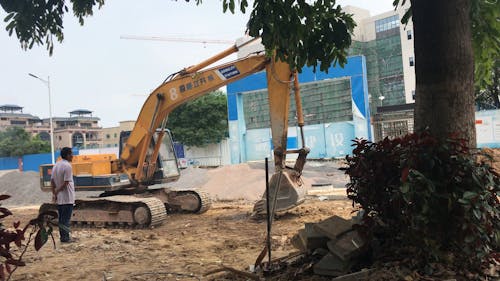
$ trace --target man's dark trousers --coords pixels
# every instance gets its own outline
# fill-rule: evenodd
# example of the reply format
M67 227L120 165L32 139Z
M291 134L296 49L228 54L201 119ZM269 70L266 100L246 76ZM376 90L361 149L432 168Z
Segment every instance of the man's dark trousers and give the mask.
M59 225L60 241L62 242L66 242L70 241L70 237L69 233L70 227L70 222L72 214L73 208L73 204L65 204L63 205L58 205L58 213L59 217L58 219Z

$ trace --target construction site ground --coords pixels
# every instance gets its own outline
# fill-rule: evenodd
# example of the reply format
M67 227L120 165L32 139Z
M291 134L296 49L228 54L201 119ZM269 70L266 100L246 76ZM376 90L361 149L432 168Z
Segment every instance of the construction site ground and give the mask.
M171 214L161 226L151 229L101 229L97 228L73 229L73 235L78 241L68 244L60 244L56 233L55 247L50 240L38 253L31 244L24 257L28 265L17 269L11 280L251 280L247 278L225 272L203 276L208 273L223 266L245 271L253 264L264 247L266 238L266 221L251 218L253 204L265 191L265 176L264 163L256 162L212 168L190 168L182 170L182 178L171 187L176 188L201 188L209 193L214 201L212 208L203 214ZM278 216L272 226L272 258L280 258L296 251L289 241L306 222L317 222L334 215L349 219L352 215L353 205L346 197L345 185L349 178L339 169L344 163L340 161L308 161L304 169L304 182L309 191L305 203ZM23 225L36 216L40 204L49 200L50 195L39 190L39 176L37 172L0 171L0 194L8 194L13 197L1 202L3 207L8 207L15 214L1 222L8 228L16 220ZM472 280L467 277L428 278L418 279L418 273L410 271L404 266L409 261L397 261L387 266L387 270L378 270L370 274L369 280ZM500 150L488 150L494 159L491 163L496 171L500 171ZM302 274L293 280L331 280L331 278L308 274ZM96 196L95 192L80 192L77 197ZM443 272L454 273L443 268ZM291 280L284 278L272 280Z
M190 168L182 171L183 175L177 186L197 186L209 192L214 200L212 208L204 214L172 214L161 226L151 229L103 229L93 228L79 229L73 228L73 236L78 240L74 243L62 244L58 242L58 232L55 236L55 248L50 240L38 253L31 246L24 256L28 266L18 268L14 274L12 280L248 280L223 273L202 276L222 265L246 271L255 261L265 244L266 234L266 221L251 218L253 204L262 194L265 189L265 177L264 164L260 162L220 167L213 169ZM272 257L282 257L295 251L289 240L307 222L316 222L334 215L351 218L352 203L346 199L344 186L348 179L339 169L341 162L335 161L311 162L306 165L304 172L305 183L311 191L305 203L279 216L272 226ZM38 173L11 171L0 174L1 192L14 196L3 202L3 206L8 206L15 214L2 222L8 227L15 221L21 221L21 225L36 217L39 204L49 199L49 195L40 191L38 185ZM305 276L300 280L330 280L317 276ZM93 195L79 193L78 197Z
M201 215L185 214L173 215L160 227L152 229L73 229L73 236L78 239L75 243L61 244L56 240L56 248L50 242L38 252L31 247L25 255L26 266L18 269L14 274L12 280L248 280L244 278L239 279L236 275L216 274L203 277L206 273L223 265L246 271L255 261L265 244L266 234L266 220L256 221L250 217L252 205L247 202L216 202L211 210ZM323 201L310 199L304 204L288 212L275 221L272 230L272 257L281 257L295 251L290 242L291 237L307 222L315 222L335 214L350 217L351 204L345 200ZM32 207L14 209L14 219L24 222L37 215L37 209ZM305 275L302 280L330 280L319 277Z

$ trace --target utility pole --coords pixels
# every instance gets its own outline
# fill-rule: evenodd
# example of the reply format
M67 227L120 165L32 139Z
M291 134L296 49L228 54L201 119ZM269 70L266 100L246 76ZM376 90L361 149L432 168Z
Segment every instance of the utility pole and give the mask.
M49 111L50 132L51 155L52 164L55 164L54 149L54 141L53 136L54 132L53 131L52 112L51 97L50 80L50 76L48 76L47 80L45 80L31 73L27 73L30 74L28 75L35 78L41 81L45 84L46 84L48 89Z

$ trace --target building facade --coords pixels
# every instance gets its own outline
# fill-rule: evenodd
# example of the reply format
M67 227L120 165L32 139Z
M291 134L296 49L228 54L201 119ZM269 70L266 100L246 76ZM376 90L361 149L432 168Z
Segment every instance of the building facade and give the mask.
M53 117L52 120L54 143L54 149L58 150L65 146L84 149L101 147L103 142L102 135L102 127L99 126L100 118L92 116L92 111L84 109L79 109L69 112L70 117ZM39 136L41 140L50 141L50 118L41 119L36 116L22 112L23 107L16 105L2 105L0 108L0 131L14 126L21 127L33 136Z
M23 107L17 105L7 104L0 106L0 131L4 131L9 127L15 126L24 128L28 132L33 136L38 135L42 140L46 141L50 141L50 127L48 123L44 124L42 120L38 117L30 114L23 113Z
M131 131L135 125L135 121L131 120L127 121L123 121L119 122L119 126L115 127L103 128L102 131L103 138L102 147L105 148L119 147L120 136L120 132L123 131Z
M84 149L93 148L97 148L102 146L102 127L99 126L99 117L92 117L92 111L84 109L79 109L69 112L70 117L53 117L52 119L54 130L54 146L56 149L60 149L64 146ZM49 123L49 119L44 119L44 122Z
M344 7L344 10L352 14L357 25L354 31L353 42L350 52L351 55L362 55L366 57L369 93L370 93L370 109L373 116L376 112L376 108L380 107L411 103L414 103L415 87L415 72L414 68L415 62L414 56L413 27L411 20L405 25L400 23L401 19L408 8L409 2L404 7L374 16L370 15L369 11L359 8L351 6Z

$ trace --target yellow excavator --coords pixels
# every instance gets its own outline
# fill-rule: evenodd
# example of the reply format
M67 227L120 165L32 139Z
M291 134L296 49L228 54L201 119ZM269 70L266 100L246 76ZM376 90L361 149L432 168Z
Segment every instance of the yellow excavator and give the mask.
M166 218L167 212L181 212L202 213L210 208L211 202L208 194L198 189L176 189L168 187L167 183L178 180L180 172L174 150L171 136L166 127L167 116L178 106L230 83L265 69L267 74L270 117L274 155L275 172L269 181L269 196L264 195L253 207L256 214L265 214L269 205L273 213L283 211L295 207L304 201L305 191L301 176L309 149L303 145L300 149L290 151L286 149L291 88L294 88L298 122L301 129L302 145L304 141L302 108L299 93L298 74L290 70L289 65L266 55L263 51L257 51L237 60L212 67L211 65L236 52L248 44L253 44L256 38L230 48L194 66L188 67L171 75L149 95L140 112L132 131L121 133L119 159L112 154L75 156L72 164L76 191L103 191L99 197L76 200L72 220L75 225L87 225L121 227L153 227L162 223ZM40 170L41 190L50 191L50 177L52 165L41 165ZM287 153L299 154L294 167L287 167L285 163ZM40 213L57 208L54 204L44 203L40 208Z

